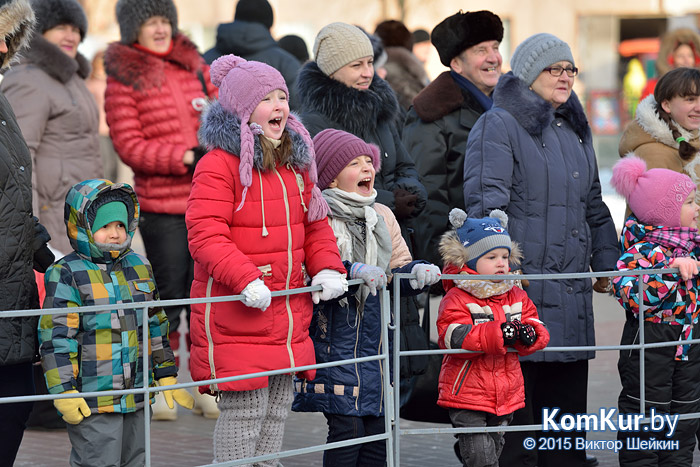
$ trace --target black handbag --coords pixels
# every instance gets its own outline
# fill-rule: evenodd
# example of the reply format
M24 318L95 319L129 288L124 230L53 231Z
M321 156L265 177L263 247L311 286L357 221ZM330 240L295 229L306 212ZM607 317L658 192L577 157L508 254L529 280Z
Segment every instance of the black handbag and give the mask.
M429 360L425 373L413 377L409 396L400 409L400 417L407 420L423 422L451 424L448 410L437 405L438 393L438 382L443 356L439 354L428 355ZM429 293L426 298L421 326L429 343L430 350L439 349L438 343L430 341L430 298Z

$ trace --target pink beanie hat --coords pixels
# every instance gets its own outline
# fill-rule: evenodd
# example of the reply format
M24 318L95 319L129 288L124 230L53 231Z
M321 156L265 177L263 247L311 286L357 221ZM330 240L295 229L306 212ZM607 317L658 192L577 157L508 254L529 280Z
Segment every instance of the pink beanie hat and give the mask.
M219 88L219 102L223 109L239 117L241 121L239 176L244 187L242 200L237 210L243 206L248 188L251 187L255 137L253 131L248 123L251 115L265 96L274 90L281 89L289 98L289 93L284 79L278 70L264 63L247 60L232 54L220 57L213 62L210 69L211 82ZM287 128L299 134L307 145L311 158L311 162L308 168L310 180L315 184L317 183L317 174L311 137L300 121L290 113L286 123ZM328 207L318 188L314 186L307 219L314 222L327 216Z
M378 148L347 132L334 129L326 129L317 134L313 140L317 158L318 176L318 185L321 190L325 189L352 160L359 156L366 155L370 157L376 172L380 171L381 160Z
M680 227L680 214L682 206L687 198L697 188L689 176L669 169L656 168L648 170L645 162L633 153L629 153L613 167L612 185L627 201L632 211L643 224L668 227Z

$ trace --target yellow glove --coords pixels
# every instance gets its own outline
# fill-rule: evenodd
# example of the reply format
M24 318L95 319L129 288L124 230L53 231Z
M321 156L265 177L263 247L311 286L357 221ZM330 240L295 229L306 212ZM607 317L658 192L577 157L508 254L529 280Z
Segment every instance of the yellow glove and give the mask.
M163 393L166 403L170 409L174 408L173 400L183 407L191 410L194 406L194 397L185 389L181 388L179 389L164 390ZM178 384L175 376L160 378L156 383L160 386L168 386Z
M79 398L63 399L56 399L53 401L54 405L62 415L63 420L70 424L75 425L79 424L85 417L89 417L91 414L91 410L83 397L77 397ZM78 390L69 390L62 393L63 394L77 394Z

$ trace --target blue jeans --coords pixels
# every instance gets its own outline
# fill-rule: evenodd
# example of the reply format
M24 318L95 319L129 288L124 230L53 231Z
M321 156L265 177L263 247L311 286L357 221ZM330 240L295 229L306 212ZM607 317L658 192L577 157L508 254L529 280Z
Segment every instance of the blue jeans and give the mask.
M352 466L363 467L384 467L386 463L386 445L385 440L377 441L338 448L324 451L323 463L324 467L348 467ZM385 432L385 424L384 417L368 416L361 417L330 414L324 414L327 420L329 429L327 443L348 440L371 435L381 434Z

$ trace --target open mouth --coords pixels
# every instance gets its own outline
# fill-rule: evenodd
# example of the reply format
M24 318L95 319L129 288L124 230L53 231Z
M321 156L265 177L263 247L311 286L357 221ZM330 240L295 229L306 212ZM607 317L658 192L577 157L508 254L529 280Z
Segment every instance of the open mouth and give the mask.
M372 178L370 177L366 177L368 178L363 179L358 182L358 187L360 192L368 193L371 191L372 187Z
M494 72L496 71L496 67L489 67L484 70L484 71L489 72L489 73Z
M277 130L281 129L282 122L282 118L278 117L270 120L268 122L269 125L272 130Z

